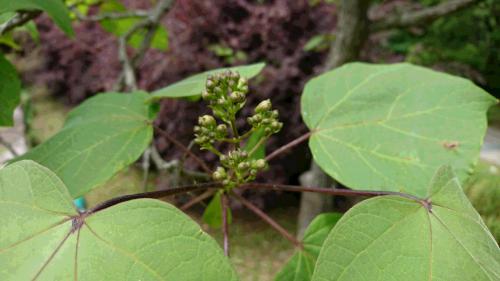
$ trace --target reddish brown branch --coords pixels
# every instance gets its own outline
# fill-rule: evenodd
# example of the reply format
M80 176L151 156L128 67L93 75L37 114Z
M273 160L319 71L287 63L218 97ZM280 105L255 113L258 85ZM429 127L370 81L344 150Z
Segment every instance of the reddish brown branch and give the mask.
M274 151L270 154L266 156L265 160L268 161L269 161L290 149L295 146L307 140L312 134L312 132L309 132L292 141L286 144Z
M211 171L207 164L200 158L197 156L189 149L183 144L179 141L177 140L168 133L159 127L155 126L156 131L179 148L183 150L184 152L195 160L206 173L211 174Z
M214 194L215 191L213 190L208 190L206 191L200 195L192 199L180 207L181 210L184 211L188 210L190 208L196 204L210 197Z
M422 203L423 199L417 197L409 194L397 192L389 191L378 191L362 190L340 189L335 188L313 187L309 187L290 185L275 184L257 183L248 183L240 186L240 188L245 189L253 188L254 189L264 189L281 191L302 192L309 192L325 194L329 195L352 196L366 196L370 197L377 196L390 195L394 195L417 201Z
M88 214L94 213L115 205L124 202L136 199L147 198L154 198L156 199L173 195L185 193L192 191L205 189L210 188L217 188L221 184L216 182L212 182L210 183L204 183L184 186L172 188L164 190L150 192L146 192L134 194L119 196L103 202L88 210L87 211Z
M297 247L301 249L303 248L303 244L299 241L291 234L274 220L261 210L250 202L234 192L230 194L237 199L239 201L247 208L253 212L272 227L288 240L292 243Z
M221 197L222 217L222 221L223 241L223 245L224 253L228 258L229 256L229 250L230 252L229 243L229 223L228 219L229 205L228 199L229 200L228 196L224 193Z

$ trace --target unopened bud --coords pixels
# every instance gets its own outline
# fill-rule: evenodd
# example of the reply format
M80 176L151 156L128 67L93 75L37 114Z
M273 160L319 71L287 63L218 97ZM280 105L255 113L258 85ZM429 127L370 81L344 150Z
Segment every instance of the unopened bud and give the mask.
M258 104L255 109L255 112L260 113L270 110L272 106L271 101L268 99L266 99Z
M225 124L222 124L218 125L216 129L219 134L226 134L227 132L227 126Z
M254 162L255 169L256 168L260 170L264 169L266 166L266 161L263 159L259 159Z
M214 126L216 123L215 119L212 116L208 115L204 115L200 117L199 116L198 123L201 125L205 127Z

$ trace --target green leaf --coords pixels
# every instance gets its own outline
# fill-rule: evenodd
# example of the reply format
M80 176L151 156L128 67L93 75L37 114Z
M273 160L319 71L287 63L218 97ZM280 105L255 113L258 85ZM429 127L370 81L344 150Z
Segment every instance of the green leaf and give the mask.
M119 37L127 33L132 27L138 23L142 19L134 18L124 18L122 19L105 19L100 22L101 26L107 31ZM162 50L166 50L168 46L168 35L167 31L164 27L160 25L157 28L151 42L151 47L157 49ZM108 12L123 12L127 10L125 6L121 3L117 1L108 1L103 3L100 7L100 11L105 13ZM136 49L140 48L146 34L145 28L134 33L129 40L129 44Z
M303 50L307 52L316 51L322 51L329 48L331 44L335 39L335 35L331 34L320 34L314 36L304 45Z
M33 9L37 10L41 10L48 13L49 15L54 21L67 35L72 36L75 34L71 25L71 20L69 16L69 12L67 8L61 0L14 0L0 0L0 14L7 12L11 12L21 10L29 10Z
M151 123L155 117L149 113L150 108L146 101L150 96L143 92L136 92L128 94L112 93L100 94L85 101L70 113L62 130L45 142L36 147L18 159L31 159L45 166L55 172L68 187L71 195L76 198L82 195L111 178L115 173L137 160L152 140L153 129Z
M13 113L20 101L21 83L18 76L15 68L4 57L0 52L0 126L13 126Z
M250 152L259 142L265 135L263 130L262 128L253 132L248 139L244 147L244 151ZM250 159L262 159L266 157L265 152L266 154L265 148L265 144L263 143L256 149L252 155L250 155Z
M212 199L209 204L206 208L203 215L203 221L211 227L214 228L220 228L222 225L222 211L221 192L217 192L212 198ZM228 224L231 224L232 220L231 209L228 208Z
M369 199L355 206L344 215L330 233L320 252L312 280L362 280L368 278L372 280L401 280L410 281L427 280L481 281L483 280L500 280L500 251L494 239L487 229L478 213L474 210L464 194L458 180L454 175L450 167L442 167L436 174L430 186L426 201L430 203L430 207L424 202L419 202L396 196L386 196Z
M261 72L265 65L265 63L257 63L248 65L216 69L197 74L175 83L166 87L153 92L151 100L153 101L158 100L164 98L176 98L194 96L201 95L201 93L205 87L206 79L208 75L216 73L229 69L233 71L238 71L240 75L248 79L252 78Z
M149 199L141 199L129 201L92 213L78 213L64 184L50 170L31 161L21 161L10 165L0 171L0 209L2 213L0 217L0 263L3 267L0 271L0 280L237 280L235 273L215 241L201 230L199 226L186 215L174 207L162 201Z
M281 281L297 280L306 281L311 280L315 264L321 248L330 231L335 225L342 215L338 213L325 213L317 216L306 229L302 243L303 243L304 249L296 252L283 268L277 275L275 278L276 281Z
M422 196L426 194L426 186L436 169L443 164L451 165L457 173L460 180L464 180L477 162L482 141L487 126L486 111L497 100L468 80L409 64L375 65L360 63L351 63L313 79L306 85L302 98L302 116L307 125L313 132L309 144L315 160L324 171L348 187L359 189L403 191L409 193Z

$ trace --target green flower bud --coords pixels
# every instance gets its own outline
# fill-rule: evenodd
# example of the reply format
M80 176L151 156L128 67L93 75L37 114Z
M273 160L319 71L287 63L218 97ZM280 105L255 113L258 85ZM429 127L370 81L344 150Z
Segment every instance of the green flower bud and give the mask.
M222 181L222 185L225 186L227 186L231 183L230 180L226 179Z
M268 99L266 99L258 104L255 109L255 112L260 113L267 111L269 111L272 107L271 101Z
M227 132L227 126L225 124L222 124L218 125L216 129L218 134L225 135Z
M218 87L214 87L213 92L217 95L222 95L223 93L222 89L221 88L217 86Z
M272 134L272 132L271 128L266 127L264 130L264 132L267 136L268 135Z
M275 119L277 119L279 115L279 114L278 110L273 110L271 114L271 117Z
M196 133L200 133L201 129L199 126L195 126L194 128L194 132Z
M253 166L257 169L261 170L265 168L267 164L265 160L263 159L259 159L255 161L254 160L254 164Z
M208 115L204 115L200 117L199 116L198 123L201 125L205 127L214 126L216 125L216 121L215 120L212 116Z
M264 118L262 121L262 124L269 125L272 121L272 120L268 118Z
M248 162L242 162L238 164L238 169L243 171L244 170L248 169L250 166Z
M245 99L245 95L241 92L240 92L234 91L236 92L232 92L229 97L233 103L240 103L244 101Z
M201 97L202 95L202 98L203 100L207 100L211 99L212 95L208 92L207 91L203 91Z
M224 168L222 167L218 167L214 173L212 174L212 178L217 181L219 181L224 180L227 176L227 174Z
M242 158L247 158L248 157L248 153L246 151L242 151L241 150L240 155Z
M241 77L238 82L238 87L240 88L245 86L248 87L248 81L245 77Z
M224 98L220 98L217 100L217 104L222 106L225 105L226 102Z
M246 94L246 92L247 94L249 90L248 86L244 85L245 86L240 86L238 87L239 91L240 91Z
M214 86L215 88L215 84L213 80L207 79L206 84L206 88L209 89L213 89Z
M222 162L226 162L228 159L229 158L225 155L221 155L220 157L220 161Z

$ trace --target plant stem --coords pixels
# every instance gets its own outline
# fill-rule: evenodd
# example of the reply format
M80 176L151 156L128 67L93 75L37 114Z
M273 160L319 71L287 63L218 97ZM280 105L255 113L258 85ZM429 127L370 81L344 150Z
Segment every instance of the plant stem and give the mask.
M253 188L258 189L263 189L283 191L300 192L311 192L331 195L350 196L367 196L371 197L375 196L394 195L402 197L419 202L425 201L423 199L410 194L403 193L391 191L379 191L361 190L339 189L335 188L313 187L309 187L290 185L275 184L257 183L248 183L240 186L240 188L245 189Z
M235 118L232 118L230 122L230 125L233 133L233 137L237 139L239 138L239 134L237 130L235 122Z
M222 215L222 219L223 243L224 253L228 258L229 256L230 247L229 242L229 229L228 212L230 207L229 206L228 197L226 193L222 193L221 199Z
M299 241L291 234L274 220L270 217L264 212L247 200L245 199L241 196L233 192L230 195L234 197L239 201L247 208L253 212L272 227L288 240L292 243L298 248L302 249L303 247L302 243Z
M195 160L206 173L211 174L211 170L203 160L197 156L192 152L184 145L182 143L171 136L165 131L159 127L155 125L154 128L164 137L178 147Z
M202 201L212 196L215 192L214 190L208 190L206 191L200 195L192 199L185 204L180 207L181 210L184 211L188 210L189 208Z
M5 140L0 136L0 144L4 146L12 155L14 157L20 156L19 155L10 143Z
M202 183L177 187L172 188L164 190L148 192L119 196L103 202L86 211L86 213L91 214L102 210L120 203L136 199L147 198L152 198L156 199L173 195L185 193L192 191L197 190L212 188L219 188L220 183L214 182L208 183Z
M309 138L312 134L313 132L311 131L290 142L286 144L274 151L270 154L266 156L265 160L268 161L270 161L271 160L295 146L303 142Z
M5 34L15 28L20 26L37 17L42 14L42 11L33 11L29 10L31 11L26 11L18 12L12 17L5 22L1 24L0 25L0 36Z

